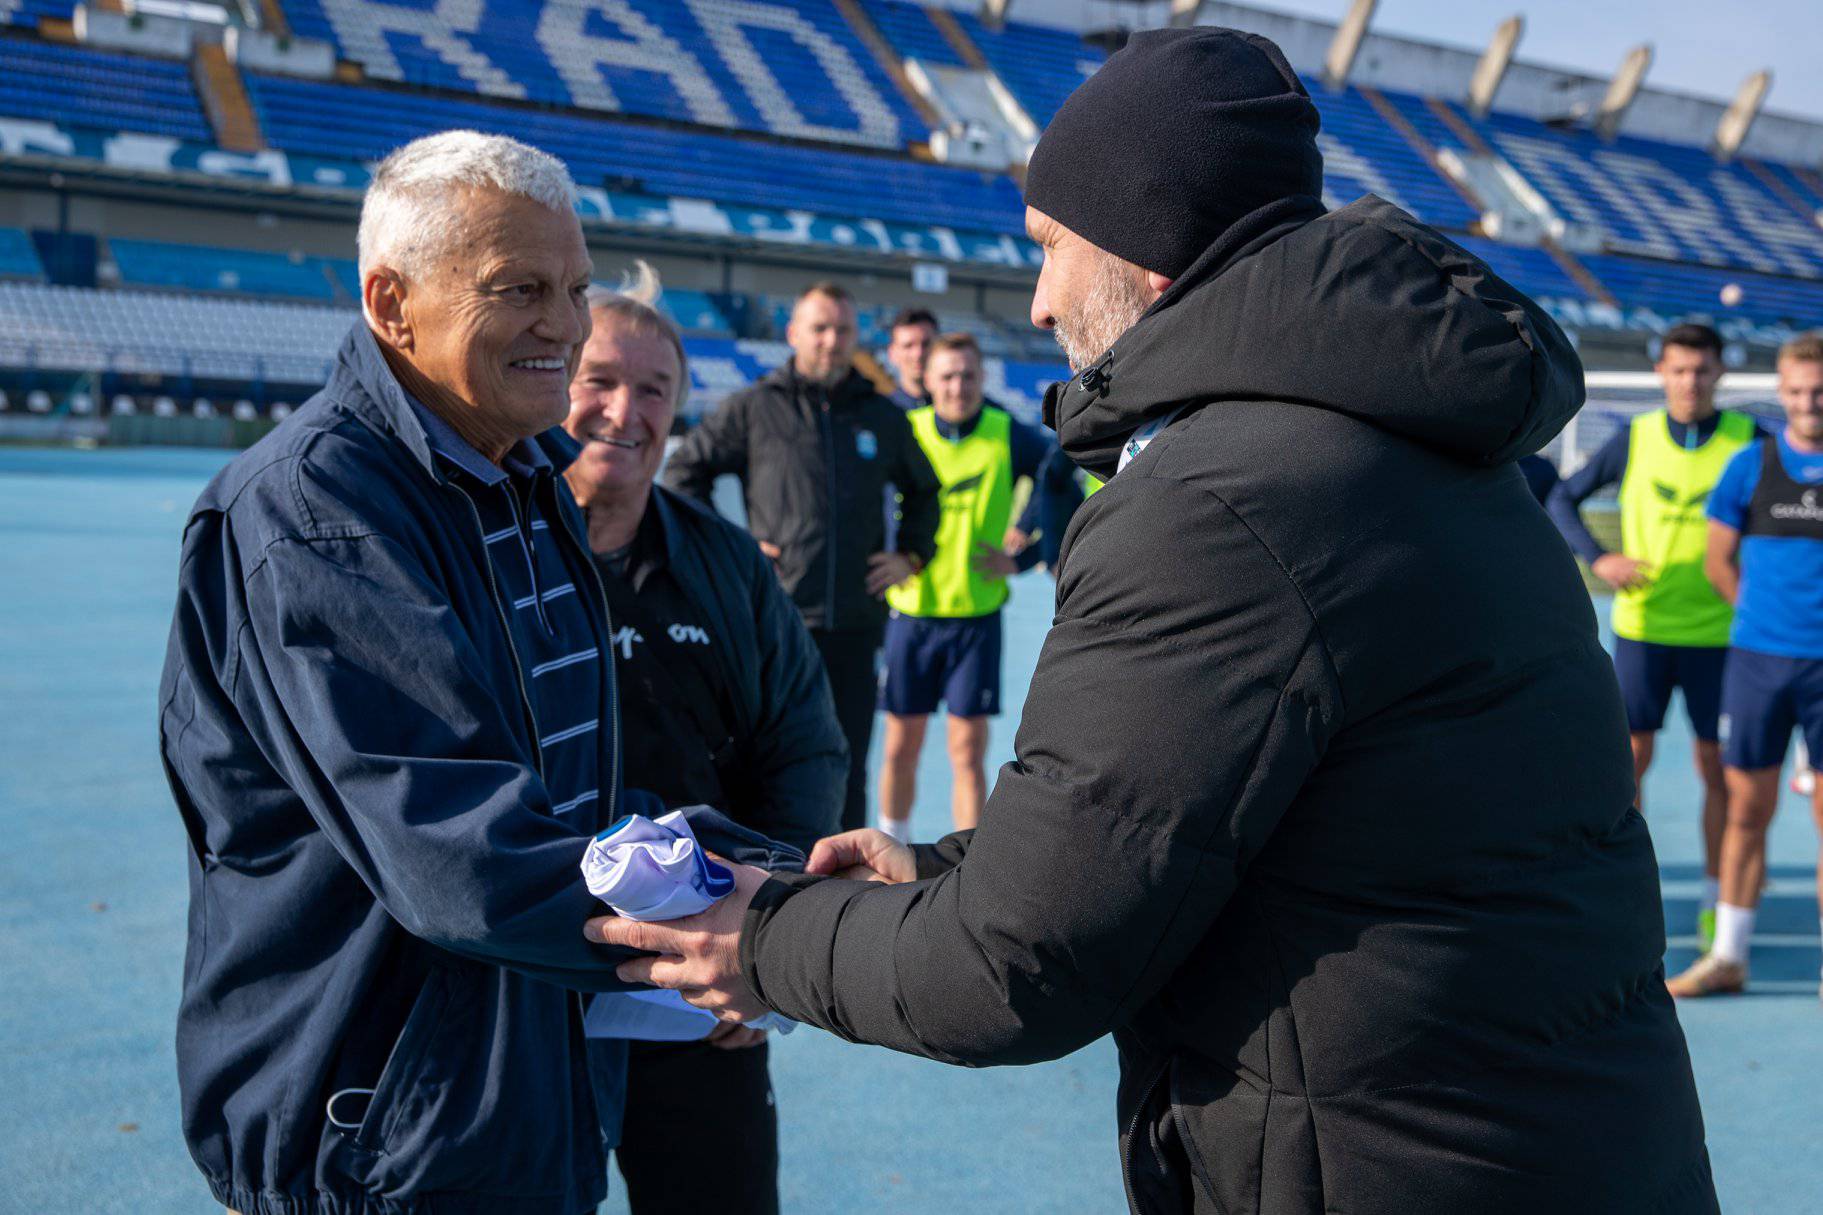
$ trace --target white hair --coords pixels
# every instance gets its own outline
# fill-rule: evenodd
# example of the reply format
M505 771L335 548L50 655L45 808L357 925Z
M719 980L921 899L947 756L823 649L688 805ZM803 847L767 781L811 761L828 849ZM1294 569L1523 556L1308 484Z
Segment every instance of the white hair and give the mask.
M392 152L378 166L365 194L358 230L359 272L364 283L371 269L383 264L409 277L423 274L435 256L455 244L460 236L453 196L461 187L493 189L531 199L565 215L573 212L577 191L566 167L555 157L509 137L466 130L450 130L418 139Z
M656 313L663 293L661 278L655 268L643 259L636 259L631 268L623 272L619 283L611 288L601 283L592 283L588 290L587 297L591 309L611 309L619 301L630 301Z
M662 295L662 282L656 270L645 260L637 259L629 270L624 272L618 285L612 288L600 283L591 284L587 292L587 301L593 318L597 321L608 320L659 335L670 343L676 355L679 373L674 405L681 407L690 389L687 354L679 330L658 306Z

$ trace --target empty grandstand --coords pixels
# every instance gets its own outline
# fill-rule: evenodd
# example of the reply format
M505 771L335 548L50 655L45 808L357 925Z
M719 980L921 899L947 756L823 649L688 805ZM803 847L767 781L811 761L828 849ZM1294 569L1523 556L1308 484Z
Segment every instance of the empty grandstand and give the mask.
M582 187L581 211L604 278L637 254L658 260L695 360L691 414L782 359L780 303L808 279L837 273L858 287L864 340L879 345L886 316L915 301L982 341L995 395L1028 414L1060 368L1052 347L1024 321L1038 253L1025 239L1018 178L1030 137L1123 36L1055 16L1083 7L1017 0L1002 24L967 0L480 0L280 0L135 9L48 0L0 0L0 386L11 414L44 397L54 417L72 400L128 401L141 416L158 401L246 401L262 411L310 390L359 304L351 227L370 166L396 145L455 125L511 134L561 155ZM1282 43L1322 110L1328 203L1376 192L1439 227L1548 307L1578 336L1592 365L1639 367L1655 333L1685 316L1715 320L1749 363L1787 334L1823 319L1823 123L1765 114L1731 157L1710 149L1721 104L1643 95L1615 134L1566 102L1606 83L1520 63L1486 112L1467 101L1475 51L1379 37L1346 82L1322 78L1333 26L1211 1L1192 17L1256 29Z

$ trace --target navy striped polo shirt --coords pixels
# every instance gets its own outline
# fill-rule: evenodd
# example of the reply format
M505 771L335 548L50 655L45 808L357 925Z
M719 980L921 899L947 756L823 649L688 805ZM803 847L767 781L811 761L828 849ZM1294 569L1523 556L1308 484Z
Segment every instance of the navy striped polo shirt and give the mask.
M499 599L506 611L538 737L542 775L556 813L592 835L598 813L610 798L604 783L614 770L615 723L603 661L606 622L590 610L576 580L597 577L592 567L578 564L586 545L560 543L556 531L566 526L562 518L550 519L541 503L550 493L568 493L566 487L547 484L559 474L540 448L528 440L518 441L498 466L486 459L442 418L408 395L427 433L433 451L478 510Z

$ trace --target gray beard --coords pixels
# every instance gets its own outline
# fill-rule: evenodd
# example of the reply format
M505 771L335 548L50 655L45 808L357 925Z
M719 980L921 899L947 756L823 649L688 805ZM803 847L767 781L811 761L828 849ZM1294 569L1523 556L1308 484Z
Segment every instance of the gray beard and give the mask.
M1080 371L1099 362L1117 340L1139 320L1149 306L1140 284L1129 267L1111 255L1097 260L1095 271L1083 300L1069 316L1056 316L1053 334L1073 371Z

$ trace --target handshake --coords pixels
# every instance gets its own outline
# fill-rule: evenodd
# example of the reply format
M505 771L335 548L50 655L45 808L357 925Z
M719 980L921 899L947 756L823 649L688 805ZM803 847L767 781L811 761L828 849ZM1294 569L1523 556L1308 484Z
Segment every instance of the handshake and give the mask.
M621 979L677 992L687 1003L710 1012L725 1022L752 1022L772 1011L755 996L739 965L741 933L747 911L760 887L769 880L768 871L752 866L730 864L715 858L732 876L733 890L700 912L674 919L644 921L615 916L594 917L584 924L584 936L592 942L626 947L645 955L621 963L615 970ZM916 862L912 849L875 828L848 831L819 841L812 850L805 869L807 874L888 884L904 883L916 878Z

